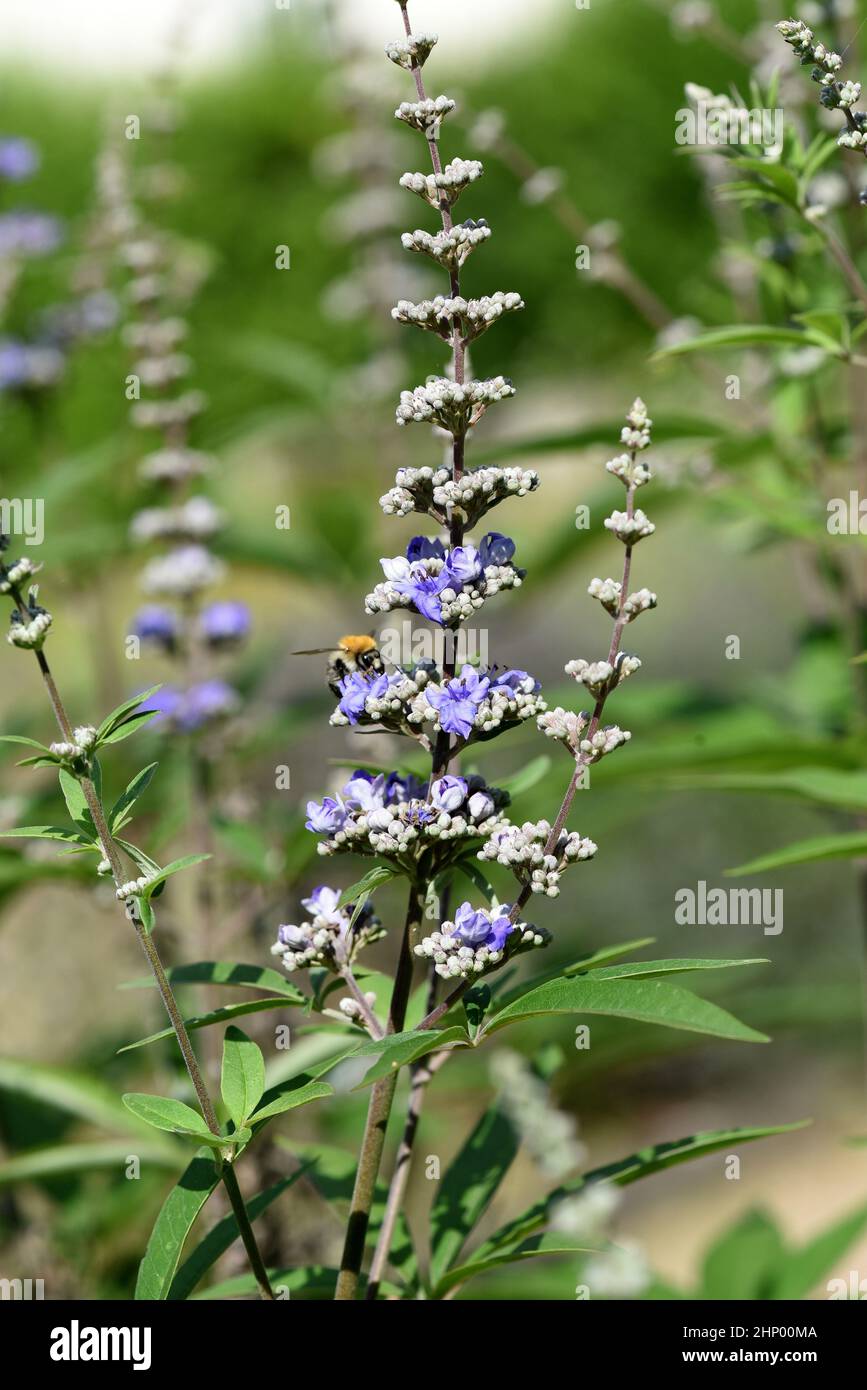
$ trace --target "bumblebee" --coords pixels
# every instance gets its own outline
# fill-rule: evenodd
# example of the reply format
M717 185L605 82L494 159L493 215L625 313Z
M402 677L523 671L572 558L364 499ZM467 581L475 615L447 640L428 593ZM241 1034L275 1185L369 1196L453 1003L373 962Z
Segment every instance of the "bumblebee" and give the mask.
M356 672L368 675L378 675L384 673L385 667L373 634L361 635L347 635L340 638L335 648L308 649L291 653L295 655L328 655L326 677L329 687L337 699L341 696L340 682Z

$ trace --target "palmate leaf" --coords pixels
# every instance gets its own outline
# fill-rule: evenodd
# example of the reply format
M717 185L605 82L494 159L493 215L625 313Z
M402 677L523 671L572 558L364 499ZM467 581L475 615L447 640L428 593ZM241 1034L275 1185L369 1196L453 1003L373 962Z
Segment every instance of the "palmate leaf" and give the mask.
M801 864L833 859L861 857L867 855L867 832L849 832L836 835L827 835L796 842L725 871L727 876L735 876L761 873L769 870Z
M501 1227L473 1253L473 1262L486 1260L493 1253L518 1246L535 1232L545 1227L558 1203L585 1190L595 1182L612 1182L619 1186L625 1186L676 1165L726 1149L734 1149L742 1144L797 1131L812 1122L806 1120L787 1125L746 1128L704 1132L673 1141L665 1141L564 1183L518 1216Z
M431 1240L430 1279L434 1288L438 1286L487 1208L518 1152L520 1140L513 1124L499 1106L494 1105L485 1112L446 1172L439 1186L431 1214Z
M134 1296L136 1300L163 1300L167 1298L176 1273L185 1241L194 1222L219 1182L219 1174L213 1158L206 1149L201 1149L190 1162L182 1176L166 1197L151 1233L139 1270Z
M257 1107L265 1089L265 1072L264 1057L258 1045L238 1028L228 1027L224 1036L221 1078L221 1096L231 1119L237 1130L243 1128L248 1118Z
M662 979L598 979L593 972L583 976L559 978L540 985L506 1005L488 1019L482 1030L484 1036L527 1018L563 1013L588 1013L627 1018L726 1039L749 1042L767 1042L766 1036L744 1024L716 1005Z
M186 1300L212 1265L223 1255L240 1236L235 1216L231 1212L213 1227L176 1272L167 1291L162 1296L171 1301ZM271 1187L244 1202L251 1223L303 1175L306 1170L303 1166L295 1173L274 1183Z

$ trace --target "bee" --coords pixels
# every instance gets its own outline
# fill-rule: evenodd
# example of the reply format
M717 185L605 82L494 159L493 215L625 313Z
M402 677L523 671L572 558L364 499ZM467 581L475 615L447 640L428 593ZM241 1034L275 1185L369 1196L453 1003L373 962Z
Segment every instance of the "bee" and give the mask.
M347 635L340 638L335 648L310 649L293 652L292 655L328 655L326 677L330 689L337 699L341 696L340 682L356 672L368 675L378 675L384 673L385 667L374 637L370 634L362 635Z

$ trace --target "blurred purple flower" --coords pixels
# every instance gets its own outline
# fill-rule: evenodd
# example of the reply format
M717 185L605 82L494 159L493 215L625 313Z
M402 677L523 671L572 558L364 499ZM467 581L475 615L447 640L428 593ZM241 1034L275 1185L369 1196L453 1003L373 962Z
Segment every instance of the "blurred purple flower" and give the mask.
M162 646L167 650L172 650L176 643L179 631L178 617L173 610L154 605L148 605L138 611L132 620L132 633L144 641L152 641Z
M223 600L210 603L202 611L200 620L202 632L207 642L214 646L221 646L239 642L246 638L250 630L251 622L249 607L242 602L231 600Z
M222 680L212 679L191 686L185 693L181 707L175 717L179 728L186 732L192 732L215 719L228 716L236 711L240 702L238 694L232 687Z
M61 223L54 217L37 211L16 210L0 215L0 257L31 256L47 255L56 250L63 241Z
M0 178L13 182L24 181L35 173L40 163L40 156L37 148L31 141L21 137L0 137Z

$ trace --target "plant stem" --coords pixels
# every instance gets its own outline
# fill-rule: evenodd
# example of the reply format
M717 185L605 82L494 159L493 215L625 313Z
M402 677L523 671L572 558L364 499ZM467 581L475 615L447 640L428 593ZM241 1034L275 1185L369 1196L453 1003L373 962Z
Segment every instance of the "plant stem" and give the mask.
M340 974L350 991L359 1008L360 1012L368 1031L375 1040L381 1039L384 1035L384 1031L366 998L349 966L344 964L340 968Z
M396 1072L373 1084L359 1158L340 1268L335 1293L335 1301L351 1301L356 1297L376 1183L397 1081ZM423 897L417 884L411 883L400 954L391 999L387 1032L392 1033L403 1031L412 975L412 932L421 922Z
M125 914L132 924L152 972L179 1046L205 1121L212 1133L220 1134L219 1123L184 1023L153 938L145 929L135 899L131 897L125 903ZM274 1296L231 1164L222 1162L221 1177L234 1211L262 1299L274 1300ZM101 802L91 778L81 777L80 784L106 858L111 866L113 880L119 889L125 881L123 863L109 829ZM59 727L65 741L73 742L73 729L43 650L36 650L35 655ZM12 588L11 595L22 614L26 610L20 594Z

